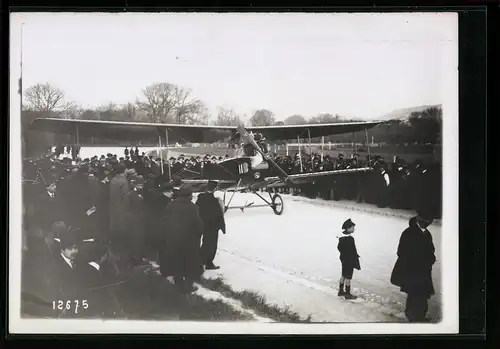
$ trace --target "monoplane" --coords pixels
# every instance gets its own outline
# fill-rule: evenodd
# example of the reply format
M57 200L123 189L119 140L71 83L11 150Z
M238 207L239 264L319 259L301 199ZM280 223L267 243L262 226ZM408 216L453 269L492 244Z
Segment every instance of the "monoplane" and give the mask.
M311 139L337 134L352 133L365 130L368 145L368 135L367 130L381 123L381 121L294 125L252 126L220 126L148 123L48 118L35 119L31 126L32 130L71 135L75 144L79 145L82 138L88 139L94 137L129 142L158 143L160 150L163 144L166 148L166 154L168 159L169 144L176 142L205 143L216 140L226 140L232 142L238 139L241 146L236 152L235 156L225 159L216 165L225 171L218 171L217 179L207 174L204 178L182 180L182 185L191 187L195 191L200 191L211 181L217 182L220 190L224 191L224 211L231 209L243 209L258 207L271 207L276 216L283 213L283 199L279 194L268 191L269 199L264 197L260 190L279 183L293 187L325 177L348 173L373 171L372 167L292 174L288 174L273 160L266 141L287 140L293 139L299 141L306 134L311 145ZM244 191L249 191L260 198L265 204L256 205L252 202L237 206L231 206L234 193ZM163 152L160 151L162 173L165 171L163 167ZM226 191L233 192L226 204ZM169 163L167 174L171 175Z

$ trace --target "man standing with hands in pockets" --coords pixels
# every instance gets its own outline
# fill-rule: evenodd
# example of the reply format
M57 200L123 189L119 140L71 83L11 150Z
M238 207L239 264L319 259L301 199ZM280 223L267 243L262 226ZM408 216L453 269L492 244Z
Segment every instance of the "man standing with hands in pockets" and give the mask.
M202 260L206 270L212 270L219 269L219 266L214 265L213 261L217 252L218 236L220 229L225 235L226 229L224 217L224 213L219 200L214 195L214 193L217 188L217 182L213 181L209 181L206 192L199 194L196 204L198 205L201 218L203 222L203 241L201 249L202 256Z

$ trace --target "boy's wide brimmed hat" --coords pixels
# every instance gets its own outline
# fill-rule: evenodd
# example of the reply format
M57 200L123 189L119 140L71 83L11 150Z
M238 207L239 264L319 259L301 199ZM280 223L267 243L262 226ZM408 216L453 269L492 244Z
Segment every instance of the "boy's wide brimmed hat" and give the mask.
M350 228L355 226L355 225L352 221L351 219L348 219L343 223L342 228L344 231Z

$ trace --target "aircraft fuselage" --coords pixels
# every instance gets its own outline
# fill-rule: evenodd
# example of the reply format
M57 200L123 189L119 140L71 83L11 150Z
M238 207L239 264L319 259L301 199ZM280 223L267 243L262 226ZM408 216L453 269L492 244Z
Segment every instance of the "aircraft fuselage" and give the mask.
M219 178L206 178L209 179L221 179L221 175L227 179L241 180L241 185L247 185L254 184L257 182L263 182L265 178L270 175L270 171L269 167L265 161L263 162L257 161L256 157L248 156L240 156L231 158L218 163L219 170L215 175ZM257 162L258 166L254 166Z

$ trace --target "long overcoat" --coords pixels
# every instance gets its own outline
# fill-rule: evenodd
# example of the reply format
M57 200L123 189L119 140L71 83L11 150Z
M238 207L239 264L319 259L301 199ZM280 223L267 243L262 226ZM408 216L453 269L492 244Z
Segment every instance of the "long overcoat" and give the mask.
M418 294L424 296L429 296L434 294L434 290L432 278L432 267L436 260L435 255L435 249L431 235L426 228L423 232L416 222L416 218L412 218L409 223L409 227L403 232L400 239L397 253L398 257L391 276L391 283L400 287L402 292Z
M143 197L139 192L135 190L131 190L128 194L129 210L128 210L126 219L128 223L127 236L129 246L134 253L139 254L142 250L142 246L144 241L145 221L145 214L144 201Z
M189 198L179 197L172 201L167 207L165 211L164 221L165 227L165 242L163 247L160 252L160 269L163 276L178 276L196 278L202 274L203 270L201 260L201 255L200 246L203 227L203 223L200 217L198 207Z
M338 246L338 250L340 253L340 258L342 265L346 266L346 267L355 269L360 270L360 266L359 257L355 244L354 238L348 234L347 236L343 236L339 238Z
M123 218L126 217L129 208L128 205L128 194L130 190L128 182L124 174L118 174L111 180L110 185L110 207L109 211L110 227L110 231L125 231L127 228L127 220Z

